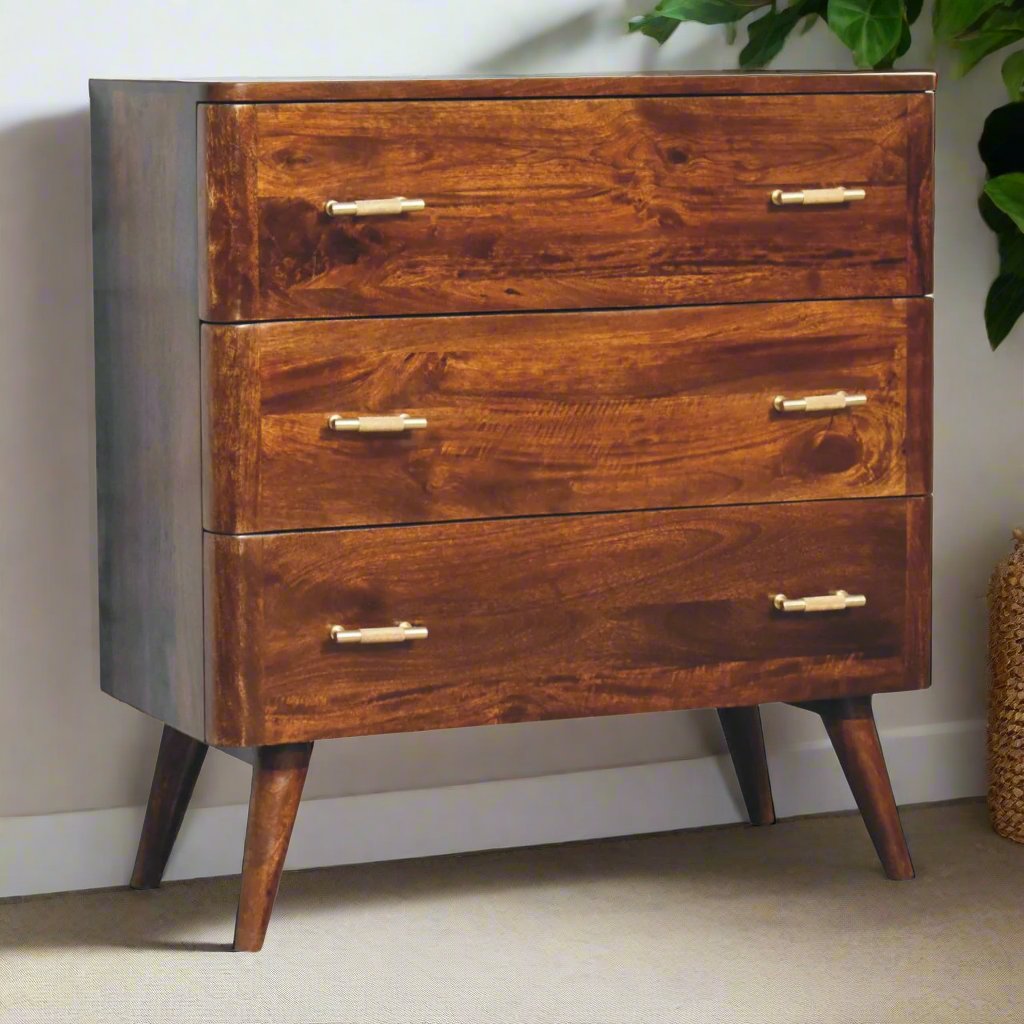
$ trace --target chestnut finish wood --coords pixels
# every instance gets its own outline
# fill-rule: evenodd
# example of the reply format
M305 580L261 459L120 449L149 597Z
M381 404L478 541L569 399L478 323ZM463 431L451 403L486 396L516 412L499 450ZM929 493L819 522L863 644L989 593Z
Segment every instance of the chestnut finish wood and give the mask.
M822 95L669 97L575 100L491 100L205 106L198 126L209 154L223 149L219 134L244 135L253 163L237 173L257 195L242 208L209 189L207 223L224 225L237 244L224 246L224 231L210 234L203 319L215 321L652 305L706 302L925 294L931 288L930 257L921 232L931 219L931 189L921 187L931 156L932 96L918 94ZM394 196L425 198L426 210L394 217L330 218L323 211L325 200ZM775 207L768 198L773 189L838 185L865 186L867 199L837 206ZM254 270L251 242L258 239L258 270Z
M191 736L203 739L202 526L199 349L198 341L195 112L199 89L168 84L91 82L93 245L101 686L107 692Z
M908 387L906 392L905 423L906 427L905 444L908 489L913 493L931 493L933 488L933 372L932 349L934 308L932 301L909 303L907 307L907 355L906 372Z
M931 292L933 279L934 212L934 94L928 93L908 96L907 137L907 170L908 186L906 197L908 216L907 251L908 276L910 280L922 280L925 284L924 291Z
M684 95L727 95L756 96L797 93L838 93L842 94L912 92L934 90L936 77L933 71L888 71L880 73L862 72L770 72L681 74L673 71L634 74L491 77L468 76L445 79L409 78L390 80L371 78L253 81L212 81L186 84L202 88L204 100L211 102L251 103L280 102L347 102L362 100L470 99Z
M931 437L922 407L930 393L930 299L787 303L610 312L284 323L203 327L206 527L226 533L486 517L819 498L890 496L927 493ZM327 429L330 414L401 413L427 417L428 429L405 434L339 434ZM823 394L838 389L868 394L868 405L830 413L780 415L771 405L775 395Z
M751 825L772 825L776 820L759 707L743 707L719 708L718 713Z
M913 879L915 873L895 802L874 719L870 695L840 699L807 702L797 705L820 715L852 791L887 877L897 881Z
M929 686L932 282L934 74L872 72L253 82L91 82L92 120L102 687L165 723L132 885L158 885L209 744L251 763L254 771L234 948L261 948L315 739L701 707L717 707L752 822L775 819L758 704L791 701L822 716L890 878L913 875L871 715L870 694ZM333 434L327 416L402 413L427 417L426 431L388 436ZM426 200L424 211L384 218L328 219L324 201L402 196ZM825 614L788 614L774 608L773 594L803 597L841 588L868 596L866 607ZM868 405L834 413L779 415L770 400L841 390L867 393ZM403 620L428 628L429 636L405 644L337 645L330 627L387 627ZM864 187L865 201L818 207L772 206L772 189Z
M243 327L220 328L215 336L205 324L201 331L202 391L202 436L204 523L206 529L222 532L254 532L261 519L262 498L261 469L263 442L261 383L263 357L254 335ZM307 494L308 455L306 471L294 475L286 487L299 486ZM326 418L322 418L317 440L322 444ZM319 354L313 354L314 365L319 362Z
M255 229L257 214L256 176L256 114L253 106L212 106L199 108L198 121L206 130L197 130L199 167L204 177L200 184L199 236L203 243L199 248L199 276L206 284L206 302L225 319L242 319L258 300L258 243Z
M160 885L168 860L181 825L207 752L207 745L181 733L169 725L165 725L163 731L141 836L130 884L134 889L152 889Z
M930 512L928 499L874 499L531 519L235 537L208 535L208 727L215 743L243 746L342 736L689 708L730 706L915 688L927 683L927 651L912 627L929 598L912 558ZM836 614L786 615L773 609L770 597L780 591L796 598L841 588L868 595L867 607ZM427 640L389 645L339 646L328 636L331 624L354 628L388 626L402 620L429 627Z
M262 747L257 752L253 772L242 871L241 890L235 927L234 946L235 951L259 951L262 947L276 896L312 752L313 743L296 743L280 746Z

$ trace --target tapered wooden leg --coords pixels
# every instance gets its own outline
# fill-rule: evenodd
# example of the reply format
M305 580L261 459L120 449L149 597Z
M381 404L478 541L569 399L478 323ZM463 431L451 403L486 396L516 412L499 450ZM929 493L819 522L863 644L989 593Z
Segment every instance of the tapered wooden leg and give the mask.
M759 708L753 707L718 708L718 713L751 824L756 825L770 825L776 821Z
M137 890L159 887L170 854L207 752L207 745L165 725L161 740L141 837L130 885Z
M910 880L915 873L901 824L873 717L870 696L810 702L797 705L820 714L886 874L891 880Z
M312 752L312 742L258 748L254 764L242 869L242 883L235 928L234 949L240 951L257 951L261 949L270 919Z

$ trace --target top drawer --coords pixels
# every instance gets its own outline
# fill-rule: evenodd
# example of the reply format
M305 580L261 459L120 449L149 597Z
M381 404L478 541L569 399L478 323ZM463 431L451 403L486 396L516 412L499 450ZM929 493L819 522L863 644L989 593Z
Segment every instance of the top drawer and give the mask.
M917 295L931 289L932 93L254 104L199 105L201 208L202 316L211 321L636 306L777 299ZM393 216L328 216L324 203L398 197L424 200L425 208ZM839 187L864 189L864 200L833 205L772 205L771 192Z

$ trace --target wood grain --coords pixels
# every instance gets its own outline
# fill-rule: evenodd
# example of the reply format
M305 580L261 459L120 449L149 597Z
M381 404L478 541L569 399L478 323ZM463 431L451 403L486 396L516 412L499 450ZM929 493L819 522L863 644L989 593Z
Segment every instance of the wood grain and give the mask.
M803 703L799 705L820 715L852 791L887 877L891 880L901 881L913 879L915 874L910 854L902 828L874 719L870 694L851 698Z
M256 177L256 109L250 105L201 105L197 109L198 162L203 175L198 196L199 231L203 244L199 246L198 283L201 305L200 314L204 320L242 320L258 302L259 278Z
M95 364L99 557L101 682L104 690L196 739L204 736L202 581L202 526L199 333L197 298L196 160L195 115L197 91L154 84L93 83L91 90Z
M263 546L247 547L244 562L240 557L243 538L221 537L218 543L212 543L212 535L205 535L204 550L205 695L205 723L207 742L214 746L255 747L258 741L240 738L248 733L233 726L225 728L223 723L258 722L264 717L263 697L258 687L243 685L218 685L217 679L237 681L261 679L262 673L263 590Z
M696 707L723 707L913 688L928 685L922 639L907 629L931 598L907 558L929 513L928 499L872 499L724 508L469 522L456 524L227 537L209 534L209 724L212 742L241 746L341 736ZM779 590L796 597L839 588L868 595L868 607L830 615L784 615L773 610L770 597ZM329 639L329 626L385 626L404 619L430 628L429 639L400 645L338 646Z
M208 287L223 299L209 307L208 320L248 320L394 314L638 306L707 302L924 294L929 283L917 233L930 216L931 198L922 177L931 155L912 152L931 143L922 133L921 97L913 94L500 101L256 104L254 162L239 177L256 183L256 207L211 193L209 222L249 220L231 230L237 239L258 238L258 293L230 297L238 263L250 264L253 252L225 250L218 236L208 261ZM423 197L429 206L422 212L384 218L330 218L322 211L325 200L391 196ZM768 200L773 188L863 185L867 200L838 206L774 207ZM913 215L908 215L908 193L916 197ZM210 138L208 154L225 148Z
M905 640L907 650L912 651L919 687L931 686L932 574L932 505L930 499L917 506L906 506L907 547L906 551L905 604L907 611Z
M312 743L298 743L280 746L259 748L254 763L242 868L241 888L235 926L234 947L236 951L259 951L262 947L273 908L312 752Z
M930 457L930 299L766 304L589 313L335 321L204 327L206 527L217 532L243 532L516 515L857 496L889 496L926 492ZM329 414L403 413L427 417L428 429L403 435L337 434L326 428ZM867 406L832 413L782 415L772 409L774 395L825 394L839 389L868 394Z
M130 885L136 889L151 889L159 886L208 750L206 744L188 737L166 724L162 734L142 831Z
M934 94L929 92L906 96L907 110L907 250L908 274L911 280L919 281L922 292L931 293L933 286L934 208L934 123L935 119Z
M931 493L933 488L933 400L934 384L933 361L933 301L910 302L907 307L906 392L905 418L906 432L904 441L906 460L906 472L911 493Z
M235 949L261 948L316 738L716 706L753 821L774 818L757 703L788 700L821 714L890 878L913 875L871 714L869 694L929 685L930 569L931 377L933 74L932 73L646 75L401 81L92 83L102 673L104 689L166 722L133 884L158 885L209 742L254 765ZM427 431L400 437L344 436L324 429L330 413L420 413ZM839 390L868 392L868 406L837 414L787 417L771 412L771 397ZM426 199L424 212L385 219L329 220L323 201L401 195ZM402 618L429 627L429 638L400 646L338 646L329 627L389 626ZM809 595L841 588L868 595L867 607L826 615L787 615L773 609L772 594ZM867 200L841 207L773 208L771 189L842 185L865 187Z
M759 707L744 707L718 708L718 714L751 825L761 826L775 823L776 819Z
M935 72L925 70L879 72L705 72L684 75L674 71L632 74L536 76L456 76L444 79L418 78L369 78L251 81L209 81L201 83L204 99L213 102L274 102L501 98L588 97L634 95L765 95L799 93L857 93L921 91L935 89Z
M201 332L204 526L224 532L251 532L261 506L261 459L263 450L260 348L252 333L242 328L222 328L215 338L205 325ZM305 528L315 524L300 522Z

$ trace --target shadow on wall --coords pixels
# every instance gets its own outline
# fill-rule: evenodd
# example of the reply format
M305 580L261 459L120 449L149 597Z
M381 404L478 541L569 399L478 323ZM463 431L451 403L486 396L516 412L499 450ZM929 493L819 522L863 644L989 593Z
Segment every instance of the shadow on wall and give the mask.
M564 62L565 55L581 47L598 31L605 19L594 11L582 12L504 47L470 65L470 71L477 74L496 73L514 73L514 69L551 62Z
M99 695L92 313L89 115L85 108L59 115L27 121L0 130L0 205L3 227L0 243L0 353L5 371L0 423L5 441L0 462L0 557L3 585L0 589L0 645L5 699L18 709L17 726L9 719L0 744L0 770L5 778L20 778L21 784L4 789L0 814L34 813L38 809L80 807L81 779L108 758L122 757L120 772L150 759L146 730L126 730ZM39 747L62 752L54 762L44 766L38 758ZM26 779L25 764L40 764L40 770Z
M40 618L44 608L32 607L31 592L75 573L96 571L81 562L83 523L95 537L92 321L88 111L82 110L58 117L31 121L0 131L0 206L5 209L0 291L3 297L4 320L1 338L7 383L3 415L12 418L16 441L17 506L5 505L4 526L14 531L4 538L12 547L12 568L32 571L2 593L5 600L17 599L25 626ZM61 619L48 601L45 607L50 648L55 647L53 625ZM42 537L44 558L40 561L35 546ZM69 483L78 489L71 501ZM14 639L28 640L19 630Z
M558 22L544 26L537 31L472 63L468 71L477 74L513 74L536 73L537 69L565 70L567 56L581 51L598 36L607 44L619 41L628 46L626 26L630 18L654 6L654 0L647 4L633 0L622 4L612 15L605 10L584 11ZM663 67L695 69L721 66L723 54L722 37L712 32L685 50L679 46L662 49L647 39L632 39L637 71L658 69ZM600 73L601 68L589 68L591 73Z
M2 418L8 421L3 434L12 444L5 453L2 476L18 484L4 495L5 586L0 599L11 604L0 617L11 632L15 657L31 648L43 664L55 663L72 643L83 660L96 649L97 610L83 617L82 581L95 580L95 501L89 156L89 119L85 109L54 117L28 121L0 131L0 208L4 208L0 282L4 319L0 337L6 381ZM54 626L66 623L71 633L59 635Z

